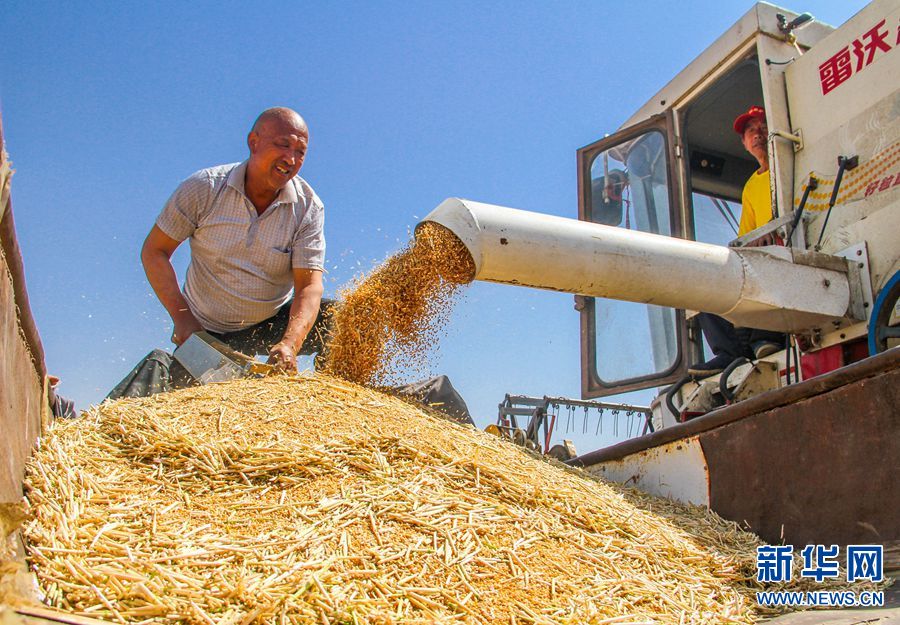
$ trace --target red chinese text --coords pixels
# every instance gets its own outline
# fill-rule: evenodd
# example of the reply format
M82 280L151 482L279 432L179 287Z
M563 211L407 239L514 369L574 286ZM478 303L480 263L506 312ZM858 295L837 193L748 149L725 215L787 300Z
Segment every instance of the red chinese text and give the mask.
M900 185L900 172L888 175L878 180L876 180L868 184L864 195L867 197L877 192L885 191L892 187Z
M872 28L819 66L820 81L823 95L826 95L851 77L854 72L858 73L874 61L877 53L890 51L892 47L888 42L889 31L884 28L887 20L883 19ZM896 45L900 45L900 27L898 32ZM856 61L855 66L851 57L851 49Z

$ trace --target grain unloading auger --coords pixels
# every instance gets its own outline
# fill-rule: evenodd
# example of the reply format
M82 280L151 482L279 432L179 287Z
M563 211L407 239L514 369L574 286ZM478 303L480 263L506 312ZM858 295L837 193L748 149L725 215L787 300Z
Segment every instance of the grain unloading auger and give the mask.
M422 221L438 223L452 231L465 244L475 264L474 279L712 313L726 318L736 325L796 333L812 332L827 325L853 319L862 302L854 302L852 283L859 276L844 258L776 246L736 249L459 199L451 197L438 206Z

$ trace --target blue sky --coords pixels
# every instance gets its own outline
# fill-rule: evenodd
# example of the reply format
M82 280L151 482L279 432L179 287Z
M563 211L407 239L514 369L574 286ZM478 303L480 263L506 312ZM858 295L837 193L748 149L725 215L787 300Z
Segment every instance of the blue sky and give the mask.
M326 203L328 252L326 290L328 295L402 246L418 220L450 195L573 218L577 214L575 150L611 132L753 5L745 1L653 2L345 2L341 3L153 2L54 3L29 0L6 2L0 30L0 102L7 148L15 168L12 198L32 306L45 347L49 370L63 379L61 391L83 407L98 401L150 348L167 347L172 325L147 284L138 257L140 245L163 204L180 181L199 168L246 158L245 136L257 112L272 105L292 106L306 116L313 138L302 173ZM436 354L434 371L450 375L482 427L493 420L506 392L579 396L578 318L569 295L478 283L468 289ZM838 26L864 5L862 1L828 0L792 7ZM176 268L182 276L188 257L184 248L176 254ZM578 439L582 452L596 441Z

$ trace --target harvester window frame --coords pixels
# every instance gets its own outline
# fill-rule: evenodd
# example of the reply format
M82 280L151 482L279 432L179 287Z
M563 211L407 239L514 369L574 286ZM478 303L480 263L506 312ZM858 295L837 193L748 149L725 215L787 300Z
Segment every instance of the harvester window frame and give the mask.
M597 368L596 304L594 298L580 298L581 374L581 393L584 398L595 398L670 384L678 380L686 373L688 341L685 331L684 310L675 309L675 338L676 352L673 364L663 371L607 383L599 375ZM659 132L665 141L666 167L670 236L683 237L683 222L678 200L680 192L676 187L678 180L674 168L677 162L675 150L676 143L672 113L655 115L655 116L581 148L577 151L578 173L578 216L580 220L592 222L591 185L591 169L594 159L603 152L653 131Z

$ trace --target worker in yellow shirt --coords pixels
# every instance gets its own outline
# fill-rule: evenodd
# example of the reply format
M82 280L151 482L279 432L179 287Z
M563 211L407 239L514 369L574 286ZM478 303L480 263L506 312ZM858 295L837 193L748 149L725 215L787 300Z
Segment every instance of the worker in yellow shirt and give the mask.
M738 134L745 149L757 160L759 167L746 182L742 194L742 210L738 236L742 236L768 223L773 217L771 199L767 141L768 132L764 108L752 105L747 112L738 116L733 123L734 131ZM715 356L709 361L692 365L688 370L691 375L700 377L718 374L739 357L760 358L770 355L782 349L785 341L784 335L776 332L746 328L736 328L725 319L708 313L699 313L698 320L704 335ZM749 244L753 246L774 244L775 240L770 234Z
M772 211L767 143L768 132L764 109L754 105L746 112L737 117L734 123L734 129L740 136L744 148L757 159L759 166L745 184L742 195L742 212L738 233L739 237L768 223L773 217ZM756 245L772 243L769 239L763 242L755 242Z

